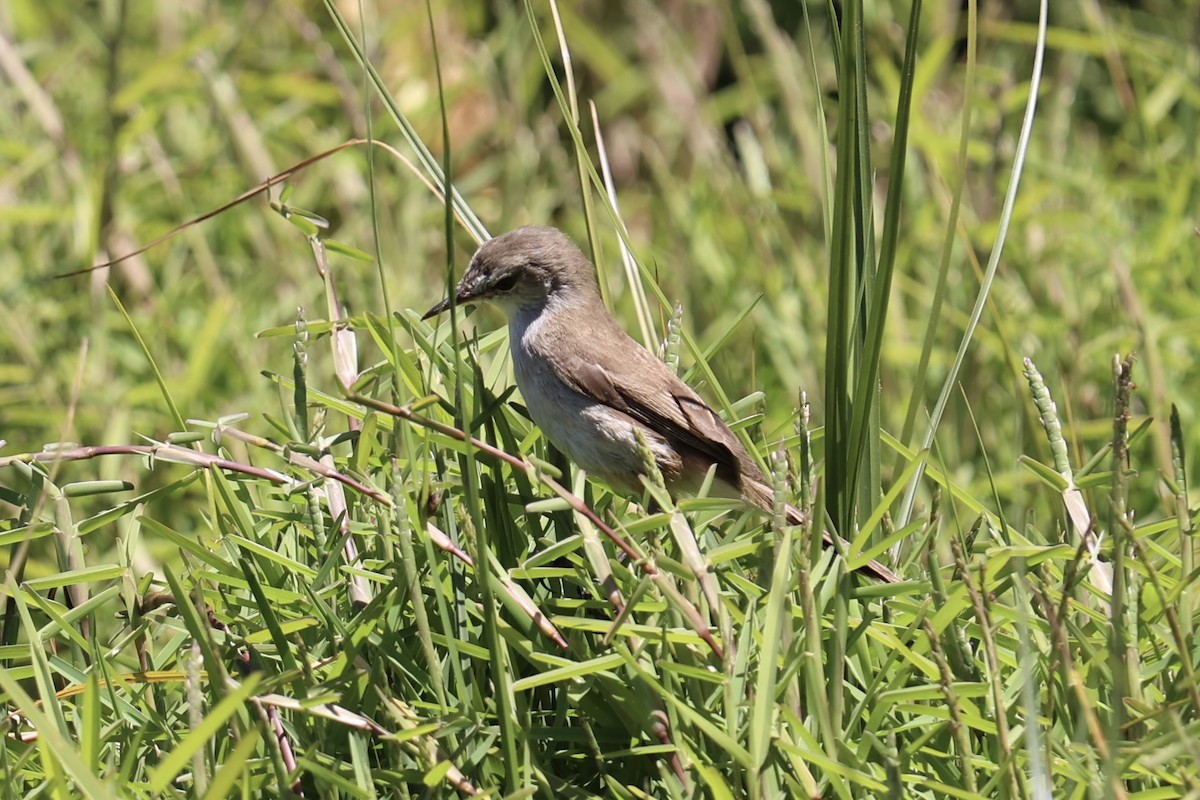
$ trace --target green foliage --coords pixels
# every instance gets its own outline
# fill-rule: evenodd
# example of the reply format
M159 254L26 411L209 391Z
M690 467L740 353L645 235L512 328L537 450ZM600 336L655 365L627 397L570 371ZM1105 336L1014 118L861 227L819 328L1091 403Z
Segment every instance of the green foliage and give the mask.
M1200 782L1195 520L1185 462L1196 449L1197 86L1197 2L1053 7L1036 114L1026 111L1038 33L1034 7L968 10L871 2L828 8L766 3L460 4L449 11L404 3L360 22L325 9L225 4L201 18L183 8L103 3L78 12L17 0L2 11L4 64L0 268L0 559L4 562L0 697L13 717L0 746L4 796L326 796L759 797L1188 796ZM820 549L820 526L788 527L713 498L673 500L652 483L639 504L586 481L544 443L513 389L501 320L461 309L438 330L421 321L486 231L528 222L558 223L594 254L609 303L743 434L786 494L853 543L844 554ZM878 586L850 573L870 557L895 566L905 582ZM178 235L104 271L47 281L126 253L178 227ZM352 144L293 172L290 167L368 133L400 149ZM288 171L287 183L225 209L246 190Z

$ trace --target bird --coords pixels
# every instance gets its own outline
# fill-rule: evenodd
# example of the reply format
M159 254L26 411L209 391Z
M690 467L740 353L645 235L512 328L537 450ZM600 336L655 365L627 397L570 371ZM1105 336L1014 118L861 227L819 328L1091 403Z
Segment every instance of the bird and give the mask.
M454 304L489 302L507 316L513 373L529 414L549 441L588 475L627 495L641 495L646 465L638 441L640 433L673 497L695 495L715 466L712 494L739 499L770 513L775 503L775 490L743 444L716 412L663 362L631 338L614 319L601 298L593 264L563 232L554 227L535 225L517 228L487 241L476 250L454 291ZM896 583L899 577L883 565L871 560L859 569L883 582ZM446 311L453 301L447 296L422 316L426 321ZM789 524L803 524L804 513L787 503L784 512ZM833 535L822 530L826 546L833 546Z

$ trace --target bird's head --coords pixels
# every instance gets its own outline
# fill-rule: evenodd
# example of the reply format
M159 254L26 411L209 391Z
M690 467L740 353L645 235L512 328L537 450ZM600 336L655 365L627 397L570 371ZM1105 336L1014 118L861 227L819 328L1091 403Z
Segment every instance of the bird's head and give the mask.
M516 229L488 241L477 250L455 290L454 301L457 305L490 300L510 317L519 312L540 309L554 303L568 304L599 296L592 264L561 231L549 226L530 226ZM446 298L429 310L422 318L426 320L450 308L451 298Z

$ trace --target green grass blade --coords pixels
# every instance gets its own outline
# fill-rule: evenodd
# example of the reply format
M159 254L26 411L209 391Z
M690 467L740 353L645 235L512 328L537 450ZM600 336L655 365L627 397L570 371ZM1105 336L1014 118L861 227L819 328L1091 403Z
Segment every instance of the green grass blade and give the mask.
M931 415L921 449L930 449L961 369L996 275L1020 185L1038 101L1043 60L1046 43L1047 4L1044 0L1040 4L1038 31L1030 86L1019 138L1001 213L996 241L991 250L983 281L962 338ZM909 521L922 469L917 472L910 481L898 518L901 525Z
M149 787L152 792L163 792L187 766L195 754L230 724L234 715L243 710L246 702L254 693L260 678L258 674L250 673L241 685L228 692L209 712L197 726L168 753L150 772Z

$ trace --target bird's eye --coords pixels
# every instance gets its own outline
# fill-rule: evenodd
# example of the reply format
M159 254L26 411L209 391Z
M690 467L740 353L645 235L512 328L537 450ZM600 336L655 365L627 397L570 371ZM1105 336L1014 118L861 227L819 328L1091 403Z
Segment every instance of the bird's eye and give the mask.
M506 292L511 291L515 287L519 277L514 273L505 276L496 281L493 285L493 290L499 292Z

